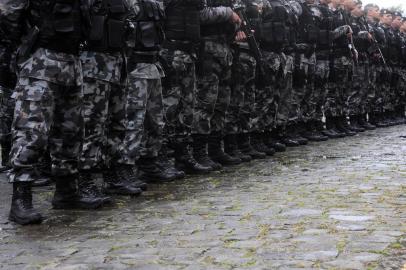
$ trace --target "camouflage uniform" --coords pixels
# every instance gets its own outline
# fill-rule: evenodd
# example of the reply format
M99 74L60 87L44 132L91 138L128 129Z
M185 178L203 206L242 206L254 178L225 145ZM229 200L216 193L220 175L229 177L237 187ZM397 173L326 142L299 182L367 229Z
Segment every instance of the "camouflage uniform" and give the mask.
M102 167L112 158L117 160L117 148L121 142L123 133L126 125L125 118L125 100L126 94L121 82L121 73L123 62L121 53L104 53L88 51L84 51L81 55L80 59L82 64L84 81L83 114L84 124L84 136L81 155L80 156L80 168L84 170L90 170Z
M199 58L200 59L197 82L196 102L192 132L194 134L204 134L208 135L212 132L224 132L225 116L230 100L230 86L232 58L232 53L228 41L224 40L224 33L219 34L220 39L210 33L206 33L202 30L203 41ZM220 6L218 7L208 7L203 10L201 14L201 21L202 29L208 28L212 25L220 24L228 22L233 12L230 7ZM215 29L219 32L225 31L219 28Z
M64 53L59 53L46 49L40 48L35 51L31 57L20 65L19 79L13 97L16 101L13 124L13 144L10 158L13 170L10 174L10 181L34 181L37 175L35 167L49 144L52 160L52 174L65 176L77 173L77 158L79 153L82 136L82 119L81 114L82 96L82 82L80 62L77 57Z
M243 49L236 48L234 56L233 71L233 77L232 81L230 105L227 112L226 121L226 130L227 134L249 133L253 131L253 120L255 101L255 89L256 63L255 59L247 49L243 50Z

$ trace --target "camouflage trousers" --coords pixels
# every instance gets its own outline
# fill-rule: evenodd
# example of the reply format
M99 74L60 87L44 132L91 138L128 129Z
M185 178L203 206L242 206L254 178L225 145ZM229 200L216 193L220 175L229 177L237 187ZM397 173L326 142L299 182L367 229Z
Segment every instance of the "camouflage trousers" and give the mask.
M314 75L316 62L316 58L315 54L309 55L302 54L296 53L295 66L293 79L292 100L291 107L290 111L292 115L290 121L295 122L308 121L310 118L310 107L309 98L312 96L314 87Z
M8 88L2 88L0 87L2 94L1 93L0 114L0 142L7 142L11 141L11 127L12 123L15 104L15 99L11 98L13 90Z
M252 122L253 129L260 132L269 131L275 128L278 111L278 102L280 98L280 90L282 86L282 80L284 80L284 64L287 57L282 53L278 53L267 51L262 51L263 59L263 78L259 77L258 80L259 83L255 90L255 104Z
M399 101L399 106L400 106L404 107L406 104L406 67L402 67L400 70L400 76L399 90L400 94Z
M13 95L16 102L13 119L12 132L12 147L10 157L12 169L9 175L10 182L21 181L34 181L38 174L37 166L48 147L52 161L52 175L57 176L66 176L78 173L78 158L80 151L83 134L81 109L83 96L82 89L82 72L80 62L76 56L52 51L40 48L35 51L31 57L21 64L18 82Z
M395 110L395 107L399 106L400 103L401 105L401 95L402 97L401 88L401 81L402 73L401 68L398 64L392 68L391 82L390 85L389 107L388 110L393 111Z
M367 61L359 61L359 63L354 66L352 76L352 82L350 86L348 98L348 110L347 115L352 116L363 114L367 113L367 101L368 93L371 84L369 67L370 63Z
M164 122L163 110L161 77L163 77L163 70L159 63L152 64L146 63L138 63L132 71L128 73L128 79L126 109L126 128L124 138L118 148L119 157L117 163L124 164L134 165L140 157L152 158L157 157L162 145Z
M248 133L252 131L252 119L254 114L255 98L255 87L256 65L256 59L248 52L237 48L235 51L232 72L231 96L230 103L226 116L226 133L229 134Z
M387 80L388 76L388 72L384 66L380 65L372 65L371 68L371 77L373 81L375 78L375 93L374 97L371 101L371 112L378 113L380 113L384 111L384 103L385 95L387 94L388 84Z
M308 98L307 105L307 115L309 119L314 120L321 121L323 117L323 107L325 102L327 91L328 82L330 71L330 63L328 59L328 54L322 54L318 53L316 56L317 60L314 72L313 84L314 86L312 92Z
M117 160L117 147L121 144L126 126L125 103L126 94L125 89L121 84L121 72L123 61L120 53L114 54L109 54L86 51L82 53L81 59L84 77L83 117L84 123L84 136L79 166L83 170L93 170L102 168L109 165L110 159Z
M336 57L333 63L330 75L330 82L326 98L325 109L326 116L333 117L341 116L345 114L348 110L347 101L349 94L348 92L351 87L349 78L352 66L352 61L349 57L344 56L340 57Z
M193 123L194 106L195 102L196 83L195 56L181 50L172 51L165 49L160 52L160 55L164 69L167 76L162 80L163 86L163 100L165 124L165 130L164 128L165 137L172 143L178 143L182 144L190 139Z
M283 76L281 79L281 83L279 92L277 98L278 109L277 114L277 126L284 128L285 127L295 121L297 116L297 111L292 108L293 100L293 80L294 58L294 54L287 55L283 55L283 66L282 64L283 72Z
M197 85L195 109L192 132L194 134L209 134L212 132L224 132L226 114L230 101L231 90L230 87L232 59L232 53L228 43L215 40L204 40L204 52L201 56L200 62L202 61L197 80Z
M369 83L368 87L366 91L365 106L365 113L372 113L375 109L375 102L377 94L377 86L378 82L377 81L377 77L379 66L378 66L374 64L370 64L368 71L369 71Z

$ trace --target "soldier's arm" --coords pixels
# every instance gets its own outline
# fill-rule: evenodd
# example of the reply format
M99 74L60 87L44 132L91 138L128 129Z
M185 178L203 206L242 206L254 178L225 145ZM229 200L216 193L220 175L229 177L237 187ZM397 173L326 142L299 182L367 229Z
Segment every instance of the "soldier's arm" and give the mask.
M333 32L333 38L336 39L337 39L346 35L353 32L352 31L351 27L348 25L342 25L344 26L337 27Z
M25 12L29 4L29 0L3 0L1 6L0 5L1 10L0 21L0 30L6 37L0 41L3 44L16 48L19 44L21 40L23 33L23 23Z
M233 15L233 11L230 7L226 7L220 6L222 7L206 7L201 11L200 12L200 20L202 25L215 24L230 21Z

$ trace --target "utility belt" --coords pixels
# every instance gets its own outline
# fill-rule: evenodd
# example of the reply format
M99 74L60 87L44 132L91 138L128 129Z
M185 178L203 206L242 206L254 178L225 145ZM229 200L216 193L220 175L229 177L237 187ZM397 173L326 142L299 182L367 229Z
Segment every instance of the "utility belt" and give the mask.
M79 53L79 47L80 43L79 41L73 42L70 40L67 41L67 38L62 38L59 40L50 40L42 39L40 36L36 44L36 48L41 48L48 49L53 51L58 52L69 54L78 55Z
M128 60L129 65L135 65L139 63L148 63L153 64L159 61L159 55L157 51L155 52L149 52L148 54L135 52L132 52Z
M189 54L195 54L196 52L196 44L188 41L184 41L170 40L166 40L163 45L163 48L167 49L171 51L175 51L178 50L186 52Z
M112 53L112 54L121 52L124 50L121 48L105 48L94 46L86 46L86 50L93 51L93 52L106 53Z
M280 53L284 51L285 47L284 45L280 44L275 44L265 43L261 42L260 45L260 49L269 52Z
M338 48L333 50L333 56L336 58L343 57L343 56L347 57L351 57L351 53L349 48Z

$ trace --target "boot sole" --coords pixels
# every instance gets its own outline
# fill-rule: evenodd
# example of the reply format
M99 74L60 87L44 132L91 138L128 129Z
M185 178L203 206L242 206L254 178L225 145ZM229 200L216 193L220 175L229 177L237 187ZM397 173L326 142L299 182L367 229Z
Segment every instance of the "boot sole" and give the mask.
M111 190L103 189L104 193L111 195L115 195L128 196L138 196L142 194L142 191L148 190L147 189L146 187L145 190L141 189L140 189L141 191L139 192L128 192L121 190Z
M8 219L11 221L21 225L39 224L41 224L43 221L43 217L39 217L38 219L30 220L20 218L14 215L10 214Z
M61 210L64 209L69 210L74 209L78 209L89 210L101 208L103 206L103 202L102 201L98 203L90 205L88 204L75 204L77 205L70 203L52 203L53 209Z

